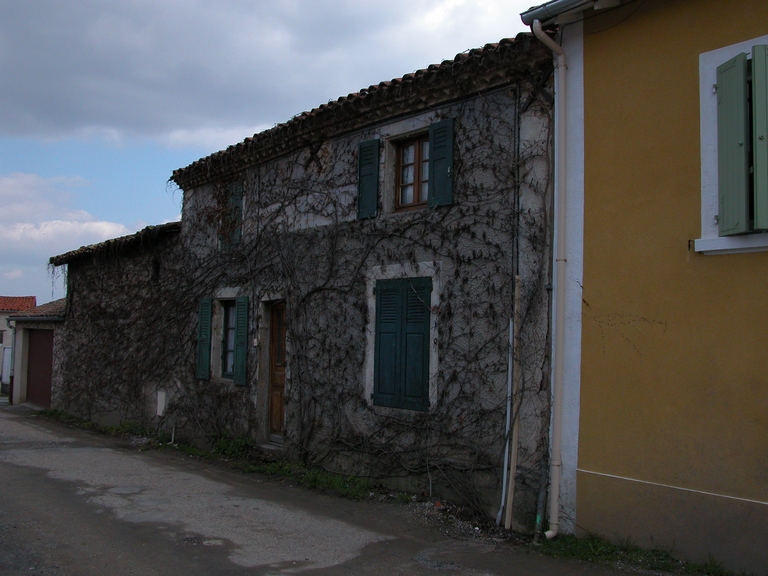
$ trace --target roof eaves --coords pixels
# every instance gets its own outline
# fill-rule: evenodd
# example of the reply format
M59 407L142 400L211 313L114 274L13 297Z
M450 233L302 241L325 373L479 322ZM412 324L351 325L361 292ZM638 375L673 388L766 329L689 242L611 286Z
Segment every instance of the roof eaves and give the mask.
M181 223L177 221L160 225L146 227L140 231L130 235L109 239L103 242L91 245L83 246L75 250L51 257L48 262L54 266L59 266L86 257L101 254L107 254L120 249L153 241L156 237L173 233L178 233L181 228Z
M56 315L54 316L9 316L7 319L16 322L59 322L64 320L64 316Z
M63 321L66 313L66 298L55 300L28 310L17 313L8 317L9 320L19 322L29 321L40 322L54 322Z

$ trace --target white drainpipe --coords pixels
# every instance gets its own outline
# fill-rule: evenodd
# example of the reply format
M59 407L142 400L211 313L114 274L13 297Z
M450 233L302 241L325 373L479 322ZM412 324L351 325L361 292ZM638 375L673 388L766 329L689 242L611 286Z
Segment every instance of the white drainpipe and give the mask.
M556 214L557 224L555 244L555 284L554 359L554 371L552 383L552 411L549 516L549 530L544 534L548 540L558 536L560 521L559 507L561 468L562 405L564 370L563 354L564 349L566 262L566 82L566 54L562 47L544 32L540 20L534 20L531 29L534 35L557 56L557 73L555 90L556 166Z
M503 475L503 479L500 508L497 514L496 521L497 525L501 525L503 511L506 502L507 482L509 462L509 452L510 438L509 434L511 425L512 404L513 354L513 343L514 323L513 318L510 318L509 327L508 371L507 374L507 411L506 416L505 439L506 439L504 452Z

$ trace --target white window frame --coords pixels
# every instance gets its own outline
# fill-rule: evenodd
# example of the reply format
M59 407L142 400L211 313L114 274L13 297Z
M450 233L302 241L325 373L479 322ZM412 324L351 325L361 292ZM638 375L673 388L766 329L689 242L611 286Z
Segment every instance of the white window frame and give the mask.
M695 240L695 251L705 254L729 254L768 251L768 233L760 232L734 236L720 237L716 217L719 211L718 190L717 95L715 89L717 82L717 67L723 63L741 53L751 53L752 46L760 44L768 44L768 34L754 39L700 54L699 58L700 98L701 173L701 237Z

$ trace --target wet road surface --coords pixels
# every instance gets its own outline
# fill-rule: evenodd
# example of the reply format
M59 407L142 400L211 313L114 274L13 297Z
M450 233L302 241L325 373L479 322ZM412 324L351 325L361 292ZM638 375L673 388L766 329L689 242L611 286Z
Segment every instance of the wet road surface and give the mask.
M580 562L559 561L487 541L461 541L447 538L434 527L423 524L406 506L373 502L355 502L285 485L271 480L217 468L172 451L138 451L123 440L72 429L39 418L24 406L0 408L0 575L165 575L274 575L285 574L330 575L583 576L610 576L618 573Z

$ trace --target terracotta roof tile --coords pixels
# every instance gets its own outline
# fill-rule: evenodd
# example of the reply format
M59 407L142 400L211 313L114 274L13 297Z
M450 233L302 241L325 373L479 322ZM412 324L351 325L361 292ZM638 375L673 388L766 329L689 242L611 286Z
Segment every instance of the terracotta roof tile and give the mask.
M200 159L186 167L174 171L171 179L183 189L189 189L217 179L231 177L233 173L248 167L280 156L303 146L362 128L402 114L414 112L472 94L517 82L524 82L541 84L542 80L535 77L550 75L552 66L551 52L528 33L522 33L513 39L509 38L458 54L453 58L392 80L380 83L320 105L312 110L296 114L289 121L244 139L239 143Z
M18 297L14 296L0 296L0 311L4 312L23 311L32 308L36 305L36 296L22 296Z
M63 319L66 309L66 298L55 300L9 316L10 319L17 320L32 320L38 318L52 318L59 317Z

